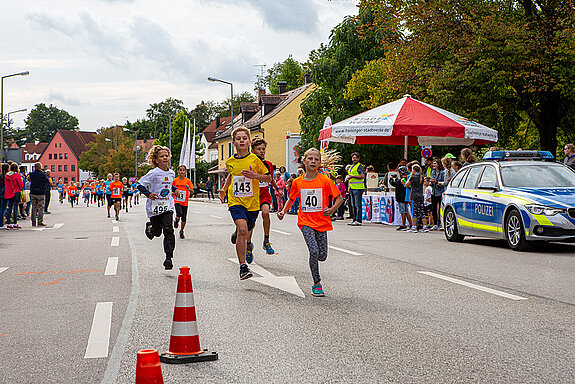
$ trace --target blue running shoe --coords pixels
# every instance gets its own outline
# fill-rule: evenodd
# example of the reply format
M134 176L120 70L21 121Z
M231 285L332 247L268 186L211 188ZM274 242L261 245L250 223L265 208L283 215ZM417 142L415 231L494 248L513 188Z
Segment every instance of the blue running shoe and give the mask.
M266 252L268 255L272 255L276 253L275 252L271 246L271 243L268 242L263 244L263 248Z
M325 295L321 285L322 284L312 285L312 295L318 297L324 297Z
M247 243L246 259L246 263L251 264L253 260L253 244L251 243Z

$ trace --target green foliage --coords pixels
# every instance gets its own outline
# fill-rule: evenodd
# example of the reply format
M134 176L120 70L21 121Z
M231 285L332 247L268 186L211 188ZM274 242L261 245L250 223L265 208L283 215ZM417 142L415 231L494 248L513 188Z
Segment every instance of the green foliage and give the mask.
M119 172L122 177L133 177L136 170L135 155L136 157L134 135L127 135L119 128L114 127L112 128L102 128L97 131L96 140L88 145L89 149L81 154L79 161L79 167L84 170L92 172L99 178L103 178L109 173ZM144 161L146 155L143 150L137 150L138 162L140 164ZM140 166L138 168L138 176L142 176L146 171Z
M25 120L26 129L29 135L28 139L30 142L36 140L43 142L48 142L56 132L58 129L63 130L78 130L78 119L67 112L52 105L46 106L43 102L35 106L30 112L28 116Z
M275 63L267 72L267 74L264 79L256 84L256 91L260 87L269 89L270 94L279 94L278 82L287 82L287 91L295 89L303 85L304 83L304 77L305 73L302 65L294 59L291 54L284 62Z

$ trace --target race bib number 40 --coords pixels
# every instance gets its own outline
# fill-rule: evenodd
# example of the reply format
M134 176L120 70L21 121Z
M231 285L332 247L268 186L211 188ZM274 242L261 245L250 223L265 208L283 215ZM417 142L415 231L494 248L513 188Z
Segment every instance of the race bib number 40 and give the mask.
M169 201L167 200L155 199L157 200L152 200L152 202L151 209L154 215L159 215L169 210Z
M232 189L234 197L248 197L253 196L252 180L243 176L233 176Z
M319 212L323 211L322 206L323 201L322 196L322 191L321 187L316 189L301 189L301 202L302 212Z

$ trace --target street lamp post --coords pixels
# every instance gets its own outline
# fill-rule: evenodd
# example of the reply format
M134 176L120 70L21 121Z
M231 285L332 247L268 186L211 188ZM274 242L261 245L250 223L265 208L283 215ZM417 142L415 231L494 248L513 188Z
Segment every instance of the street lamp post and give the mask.
M117 142L118 141L114 140L108 138L103 139L108 142L113 142L114 144L114 150L117 151Z
M5 155L4 146L4 123L3 100L3 82L4 78L7 78L15 76L24 76L29 75L29 71L21 72L3 76L1 76L0 83L0 148L0 161L4 162L4 153Z
M123 130L126 132L133 132L135 135L135 142L134 146L135 158L135 176L137 179L138 175L138 148L137 144L138 130L132 131L125 129Z
M223 80L211 77L208 77L208 80L212 82L219 82L224 83L230 85L231 89L231 114L230 112L231 124L233 128L233 113L234 109L233 94L233 84L230 82Z

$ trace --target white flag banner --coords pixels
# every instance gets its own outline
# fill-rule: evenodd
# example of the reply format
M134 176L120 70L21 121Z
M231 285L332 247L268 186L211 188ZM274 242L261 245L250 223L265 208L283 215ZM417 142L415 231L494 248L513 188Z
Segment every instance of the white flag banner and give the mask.
M181 151L180 156L180 160L179 165L187 165L186 161L187 149L189 141L189 131L187 125L188 124L185 124L184 129L184 133Z
M196 169L196 134L195 119L194 121L193 132L193 136L191 136L190 145L191 145L191 149L188 169Z

